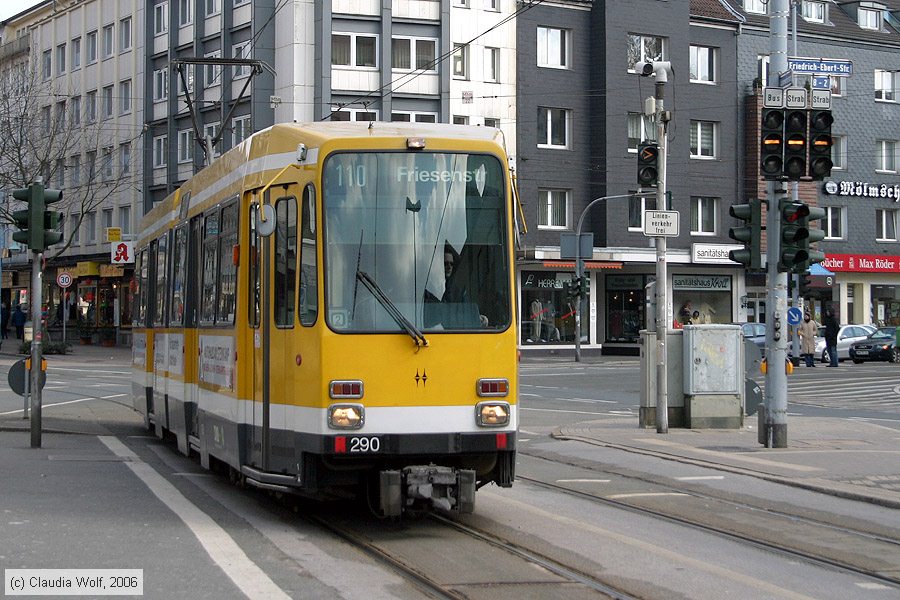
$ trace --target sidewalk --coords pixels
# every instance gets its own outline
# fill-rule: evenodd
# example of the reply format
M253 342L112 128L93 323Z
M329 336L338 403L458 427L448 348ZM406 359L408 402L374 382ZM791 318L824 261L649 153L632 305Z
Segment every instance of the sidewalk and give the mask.
M870 421L827 417L788 417L787 448L768 449L758 443L757 416L746 417L744 428L737 430L669 428L668 433L660 434L653 428L639 428L636 415L580 423L561 427L554 434L554 438L579 441L760 478L765 480L892 508L900 508L900 428L890 428Z

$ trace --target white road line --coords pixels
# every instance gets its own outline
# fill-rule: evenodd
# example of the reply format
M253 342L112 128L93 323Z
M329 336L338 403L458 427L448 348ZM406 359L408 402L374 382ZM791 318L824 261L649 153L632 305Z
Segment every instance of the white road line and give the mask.
M111 436L97 436L116 456L128 459L127 465L160 500L182 520L195 535L210 557L247 597L253 599L282 598L286 600L290 597L267 576L243 551L228 533L209 516L186 498L168 481L116 438Z
M603 415L606 413L598 412L576 411L552 409L532 408L520 407L519 410L522 411L555 412L556 413L580 414L591 415Z
M522 433L530 435L539 436L542 434L528 430L527 430L520 428L518 433Z
M93 400L104 399L108 399L125 396L129 394L117 394L98 397L94 396L81 398L72 400L53 403L42 403L42 409L58 406ZM0 415L6 415L22 413L22 409L4 412L0 412Z
M725 476L687 476L683 477L677 477L674 479L681 481L691 481L714 480L723 480Z
M555 481L558 483L608 483L612 480L608 479L559 479Z
M648 492L644 493L632 493L616 494L604 496L609 499L621 499L641 497L653 497L676 496L688 496L690 494L674 492Z

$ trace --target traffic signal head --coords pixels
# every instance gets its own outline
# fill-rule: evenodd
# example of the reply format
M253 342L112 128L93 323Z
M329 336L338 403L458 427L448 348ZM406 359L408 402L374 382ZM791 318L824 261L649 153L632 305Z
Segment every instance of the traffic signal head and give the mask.
M830 176L833 165L831 156L832 152L833 140L831 130L834 119L830 110L814 110L810 112L809 131L809 176L814 180L820 180Z
M807 115L805 110L790 110L785 114L784 135L785 144L783 174L788 180L797 181L807 173L806 163L807 159Z
M811 277L808 272L804 272L799 274L799 293L801 297L807 295L811 281Z
M64 216L62 212L54 211L44 211L43 216L43 224L44 228L43 235L43 243L45 248L58 243L63 240L63 233L57 230L62 222Z
M642 187L652 187L657 185L658 179L659 145L655 144L641 143L638 149L638 169L637 182Z
M784 151L784 111L780 109L771 109L767 108L762 111L761 126L761 134L760 165L762 176L766 179L776 179L781 177L783 169Z
M62 233L52 230L58 227L63 213L45 210L45 204L56 202L62 199L62 190L45 189L41 183L33 183L26 189L17 189L13 191L13 198L29 203L27 209L20 210L13 213L13 220L20 231L13 233L13 240L25 244L32 250L38 252L43 251L48 246L59 242L62 238Z
M731 260L745 265L753 269L761 269L761 231L762 227L761 210L761 201L755 198L750 200L748 204L732 205L729 210L730 215L745 222L743 226L729 228L729 234L730 238L744 243L744 249L730 251L728 256Z
M808 252L805 247L805 242L809 235L809 231L804 225L804 218L809 215L810 207L804 203L789 201L781 201L781 227L780 236L781 248L779 264L779 271L784 272L794 271L807 262Z
M807 231L807 235L804 242L804 248L807 254L807 266L809 265L823 262L826 258L824 253L811 247L811 245L824 239L825 235L824 230L810 226L811 222L822 219L827 215L825 209L814 207L808 207L808 212L803 218L802 222Z

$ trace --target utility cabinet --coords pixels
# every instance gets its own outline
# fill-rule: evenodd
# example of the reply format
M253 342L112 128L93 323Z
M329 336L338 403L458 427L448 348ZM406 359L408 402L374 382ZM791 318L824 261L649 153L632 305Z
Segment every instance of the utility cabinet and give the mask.
M741 428L743 419L744 369L744 341L739 325L686 325L683 330L683 381L684 405L686 425L691 428Z

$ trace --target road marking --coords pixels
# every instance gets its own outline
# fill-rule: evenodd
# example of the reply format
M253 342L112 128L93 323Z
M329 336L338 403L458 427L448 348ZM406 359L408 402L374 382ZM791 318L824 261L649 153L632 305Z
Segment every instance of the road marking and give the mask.
M888 590L892 588L883 584L872 582L856 582L855 585L864 589L873 590Z
M648 492L644 493L629 493L608 495L604 497L608 499L622 499L642 497L653 497L676 496L688 496L690 494L674 492Z
M269 578L243 551L228 533L209 516L186 498L170 483L150 465L144 462L118 439L111 436L98 436L98 439L116 455L130 460L126 464L157 497L188 526L210 557L245 595L252 599L280 598L289 599L288 595Z
M602 412L574 411L570 410L547 409L539 408L532 408L520 407L519 410L522 411L554 412L557 413L580 414L591 415L602 415L607 414Z
M574 402L587 403L597 403L618 404L618 401L604 400L598 399L576 398L555 398L555 400Z
M524 433L530 435L539 436L542 434L528 430L527 430L520 428L518 433Z
M608 483L612 480L608 479L559 479L555 481L558 483Z
M722 452L693 447L689 445L651 438L643 438L635 441L685 450L703 455L715 456L718 460L726 457L731 460L750 463L762 466L781 468L803 472L820 472L826 469L802 465L798 465L768 460L734 453Z
M127 394L121 393L123 394L117 394L105 396L97 397L96 396L80 398L78 399L53 403L42 403L42 409L58 406L93 400L108 399L126 396ZM0 412L0 416L22 413L24 409L18 409L12 411Z
M714 480L723 480L725 476L688 476L684 477L677 477L674 479L681 481L691 481Z
M538 394L532 394L521 392L519 393L520 397L542 397Z

